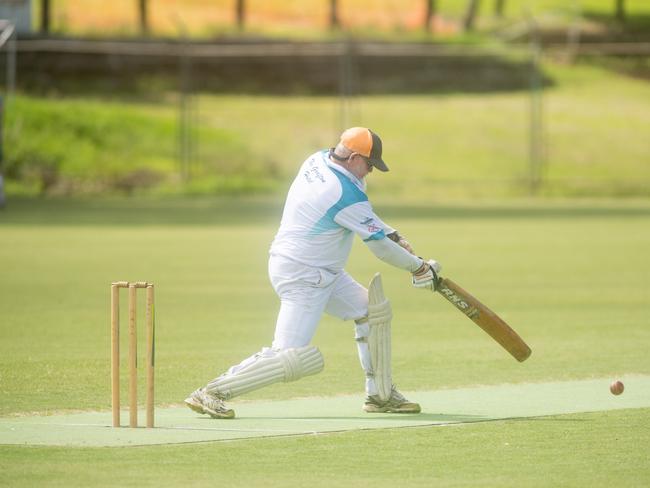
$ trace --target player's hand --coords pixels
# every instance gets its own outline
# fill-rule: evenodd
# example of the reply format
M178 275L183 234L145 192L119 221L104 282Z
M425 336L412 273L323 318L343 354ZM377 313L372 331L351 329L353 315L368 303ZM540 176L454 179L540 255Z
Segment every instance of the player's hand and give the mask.
M434 291L437 289L439 278L438 274L441 272L441 266L436 260L429 260L424 262L422 266L412 274L412 283L415 288L430 289L428 290Z

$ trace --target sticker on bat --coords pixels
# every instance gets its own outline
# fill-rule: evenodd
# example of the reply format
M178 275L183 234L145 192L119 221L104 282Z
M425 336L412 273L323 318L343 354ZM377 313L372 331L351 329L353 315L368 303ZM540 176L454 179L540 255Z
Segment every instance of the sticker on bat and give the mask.
M480 315L480 311L476 308L469 305L463 298L459 296L452 290L447 287L443 287L438 291L444 296L460 310L472 320Z

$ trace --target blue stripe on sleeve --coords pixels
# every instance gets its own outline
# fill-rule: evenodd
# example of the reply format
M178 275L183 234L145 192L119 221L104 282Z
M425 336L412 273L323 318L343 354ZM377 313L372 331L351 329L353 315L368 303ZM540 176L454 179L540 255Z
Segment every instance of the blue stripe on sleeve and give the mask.
M367 242L373 240L380 240L386 237L385 234L384 230L381 230L373 234L367 238L362 241Z

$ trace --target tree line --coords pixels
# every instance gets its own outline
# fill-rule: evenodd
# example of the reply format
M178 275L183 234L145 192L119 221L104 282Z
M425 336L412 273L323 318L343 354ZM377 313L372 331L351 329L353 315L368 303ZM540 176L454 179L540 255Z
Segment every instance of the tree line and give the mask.
M465 31L472 31L475 26L477 16L482 3L487 3L487 0L467 0L462 22ZM146 35L150 32L149 21L149 0L135 0L138 15L139 27L141 34ZM433 18L437 15L440 0L422 0L425 4L425 13L422 26L425 31L431 31ZM49 33L51 25L51 11L54 0L41 0L41 23L40 28L42 33ZM329 11L328 22L331 29L340 29L342 25L339 13L339 0L327 0ZM246 24L246 15L247 11L246 0L234 0L235 20L238 29L243 30ZM626 17L625 0L613 0L614 16L618 21L624 21ZM506 0L492 0L494 16L503 17L506 5Z

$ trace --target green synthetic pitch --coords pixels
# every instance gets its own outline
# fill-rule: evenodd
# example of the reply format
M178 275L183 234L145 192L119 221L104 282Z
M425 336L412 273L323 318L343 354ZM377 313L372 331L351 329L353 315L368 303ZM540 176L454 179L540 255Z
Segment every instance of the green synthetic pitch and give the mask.
M113 447L161 444L173 444L294 435L307 435L341 431L443 425L621 409L650 407L650 376L633 376L624 379L626 390L622 396L614 396L608 391L609 379L599 379L531 384L489 386L448 390L411 392L407 395L421 403L423 413L410 415L401 414L368 414L360 411L361 397L354 395L320 398L307 398L278 401L246 402L235 406L239 417L231 420L214 420L204 416L199 416L184 407L159 408L156 412L156 429L137 428L111 428L111 412L89 412L61 415L14 418L0 418L0 444Z

